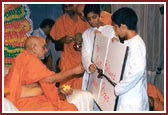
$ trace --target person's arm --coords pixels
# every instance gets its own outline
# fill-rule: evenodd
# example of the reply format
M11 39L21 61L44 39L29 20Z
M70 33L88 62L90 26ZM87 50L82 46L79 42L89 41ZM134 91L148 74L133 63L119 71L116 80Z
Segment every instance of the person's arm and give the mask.
M20 97L22 98L27 97L38 96L43 94L43 93L42 89L38 83L35 83L27 85L22 85L21 93ZM58 92L60 96L61 95L66 96L71 94L72 92L72 88L66 89L66 90L62 88L58 88Z
M41 80L41 81L46 82L52 83L55 82L59 82L67 78L73 76L71 75L80 74L84 72L84 68L83 68L82 64L79 65L73 68L63 72L57 73L52 75L47 78Z
M27 97L38 96L43 94L43 92L39 84L37 83L32 83L34 84L26 85L22 85L21 88L21 93L20 97L22 98Z

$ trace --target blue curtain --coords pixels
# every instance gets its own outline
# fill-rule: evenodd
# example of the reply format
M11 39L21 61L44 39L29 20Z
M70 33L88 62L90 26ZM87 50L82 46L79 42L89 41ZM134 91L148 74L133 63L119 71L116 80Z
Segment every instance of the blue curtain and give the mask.
M30 18L32 19L33 23L33 30L38 28L39 27L41 22L42 22L42 20L46 18L50 18L54 20L55 22L55 19L63 14L62 5L60 4L28 4L28 6L30 10L31 14L30 12Z

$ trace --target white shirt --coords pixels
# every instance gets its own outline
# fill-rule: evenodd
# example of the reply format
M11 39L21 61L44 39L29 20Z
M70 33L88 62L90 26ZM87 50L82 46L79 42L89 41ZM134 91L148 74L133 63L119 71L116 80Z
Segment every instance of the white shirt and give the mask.
M148 98L147 93L147 86L146 67L146 48L144 43L142 39L139 35L137 35L132 38L123 42L123 43L129 47L127 60L126 63L125 70L123 76L123 80L120 81L115 87L115 92L117 96L119 96L118 104L117 107L117 111L145 111L149 110Z
M82 49L82 63L86 71L85 72L83 77L82 88L84 90L86 90L88 82L89 76L89 72L90 74L89 68L90 64L92 64L91 60L93 47L95 34L94 32L95 30L99 30L101 33L102 34L109 38L109 39L113 39L111 38L115 37L115 33L113 27L109 25L104 25L106 26L102 26L98 28L96 28L90 27L90 28L83 32L82 36L83 40Z

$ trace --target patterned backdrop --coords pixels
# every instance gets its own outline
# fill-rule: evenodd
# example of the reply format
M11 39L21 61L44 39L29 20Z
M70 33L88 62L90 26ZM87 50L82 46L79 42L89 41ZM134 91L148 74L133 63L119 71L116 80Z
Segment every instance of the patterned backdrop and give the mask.
M30 34L32 31L32 22L30 18L29 19L30 12L27 5L9 4L5 4L4 7L4 57L5 65L11 65L13 63L14 59L24 48L24 43L26 39Z

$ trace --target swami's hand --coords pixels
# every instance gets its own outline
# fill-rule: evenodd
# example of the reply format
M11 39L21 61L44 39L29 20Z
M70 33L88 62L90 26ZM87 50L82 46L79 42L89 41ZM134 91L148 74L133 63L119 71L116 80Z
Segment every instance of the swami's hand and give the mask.
M58 92L59 96L60 100L66 101L64 100L66 100L66 96L72 94L72 88L71 87L67 88L63 87L64 88L59 88L58 90L59 94Z
M89 67L89 71L92 73L94 73L96 70L96 65L95 64L91 64Z
M72 88L69 88L65 90L64 88L60 88L60 93L64 95L65 96L72 94L72 90L73 92Z

